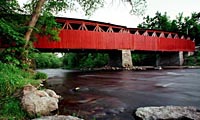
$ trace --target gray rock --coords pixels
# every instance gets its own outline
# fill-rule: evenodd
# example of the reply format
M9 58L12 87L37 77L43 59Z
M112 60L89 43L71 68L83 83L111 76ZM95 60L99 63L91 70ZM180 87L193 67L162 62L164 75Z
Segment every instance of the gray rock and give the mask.
M76 118L78 117L68 116L61 115L57 115L55 116L45 116L40 118L32 119L33 120L82 120L84 119Z
M41 115L46 115L50 114L50 112L55 110L58 109L58 100L59 96L53 91L48 89L49 90L37 90L34 86L30 85L26 85L23 90L23 95L21 101L23 109L27 111L29 114L34 115L38 114Z
M173 119L174 120L184 118L186 118L194 120L200 120L200 112L196 109L198 108L193 107L189 107L173 106L162 106L160 107L142 107L137 109L136 113L135 113L137 117L141 118L143 120L156 120L160 119L165 120Z

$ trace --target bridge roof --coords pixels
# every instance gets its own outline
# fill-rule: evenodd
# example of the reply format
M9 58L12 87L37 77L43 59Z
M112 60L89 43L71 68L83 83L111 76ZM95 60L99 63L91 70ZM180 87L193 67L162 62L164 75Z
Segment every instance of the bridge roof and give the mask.
M54 17L56 18L58 22L65 22L67 20L76 21L80 21L89 23L94 24L99 24L109 26L113 26L122 28L129 29L130 31L134 30L132 31L138 31L143 32L147 31L148 32L156 32L161 33L162 31L165 35L165 33L167 34L171 33L172 34L178 34L179 37L184 36L187 38L187 37L191 37L190 36L179 32L180 31L173 32L175 31L165 31L157 29L153 29L139 28L133 28L121 25L114 24L100 21L90 20L77 18L63 17ZM192 37L191 39L193 39Z
M118 27L129 28L127 26L119 25L105 22L92 20L89 20L77 18L63 17L56 17L56 19L62 19L60 20L64 19L62 20L68 20L81 21L94 23L98 24L102 24L114 26Z

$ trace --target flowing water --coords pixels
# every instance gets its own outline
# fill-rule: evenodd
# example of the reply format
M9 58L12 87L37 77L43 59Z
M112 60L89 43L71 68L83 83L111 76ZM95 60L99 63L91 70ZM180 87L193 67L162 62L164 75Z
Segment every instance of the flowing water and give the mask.
M167 105L190 106L195 106L200 108L200 69L187 69L165 70L139 71L91 71L89 72L73 71L58 69L46 69L42 70L38 70L48 74L49 78L46 83L47 87L54 90L63 97L59 104L59 114L63 114L66 115L71 114L79 116L88 120L134 120L133 113L138 107L151 106L163 106Z

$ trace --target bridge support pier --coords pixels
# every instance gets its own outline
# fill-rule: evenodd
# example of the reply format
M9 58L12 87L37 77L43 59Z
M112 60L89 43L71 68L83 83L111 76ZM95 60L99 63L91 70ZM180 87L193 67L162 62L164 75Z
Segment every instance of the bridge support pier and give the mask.
M112 67L131 67L133 66L132 62L131 51L129 50L124 50L120 51L122 50L119 50L115 51L110 51L109 54L109 60L108 65Z
M131 54L131 50L122 50L122 66L126 68L133 67L132 58Z
M164 52L159 54L157 59L156 61L156 65L159 66L182 66L184 62L184 58L183 51L179 51L181 52Z

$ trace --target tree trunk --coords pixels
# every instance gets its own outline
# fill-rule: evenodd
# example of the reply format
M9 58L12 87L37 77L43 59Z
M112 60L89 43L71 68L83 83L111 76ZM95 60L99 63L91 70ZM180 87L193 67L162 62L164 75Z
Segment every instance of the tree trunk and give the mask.
M26 41L24 47L25 48L26 48L29 42L31 34L32 34L33 28L34 26L35 28L36 22L37 22L42 9L42 7L44 4L46 0L38 0L35 10L33 11L31 19L28 26L29 27L25 35L25 39Z

